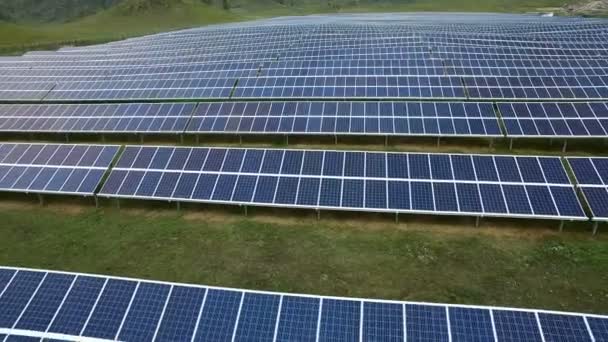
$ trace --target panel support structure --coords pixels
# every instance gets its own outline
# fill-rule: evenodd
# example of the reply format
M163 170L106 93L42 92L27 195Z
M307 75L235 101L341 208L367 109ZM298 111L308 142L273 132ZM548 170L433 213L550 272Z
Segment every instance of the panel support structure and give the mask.
M567 149L567 140L564 140L564 142L562 148L562 153L565 153Z
M593 223L593 227L592 234L595 235L597 234L598 227L599 225L599 221L598 223L597 221Z
M39 201L40 206L44 206L44 196L41 194L37 194L37 197Z
M562 232L563 230L564 225L564 221L560 221L559 227L559 231Z

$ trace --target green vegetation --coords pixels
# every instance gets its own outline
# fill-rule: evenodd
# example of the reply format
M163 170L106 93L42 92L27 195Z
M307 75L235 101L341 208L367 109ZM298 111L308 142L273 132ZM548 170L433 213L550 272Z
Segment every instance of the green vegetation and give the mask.
M544 8L553 8L562 6L563 0L463 0L459 1L445 0L256 0L73 0L61 0L52 12L47 8L51 2L43 2L28 0L11 0L0 6L0 53L18 53L34 49L55 49L63 45L99 43L134 36L182 28L284 15L301 15L317 13L357 12L433 11L517 12L534 11ZM92 13L94 14L75 19L79 15ZM104 8L115 3L113 7Z
M233 210L199 207L178 212L164 207L142 209L133 207L119 211L108 204L99 211L87 206L53 203L44 208L24 203L3 200L0 209L0 264L108 274L204 284L279 291L406 300L462 303L541 308L602 313L608 312L608 241L604 233L592 238L587 223L567 225L564 233L558 233L555 225L526 227L525 221L509 222L484 221L479 229L464 219L434 220L430 222L404 217L409 222L393 223L390 217L357 214L343 215L324 212L318 222L310 212L271 212L256 209L253 216L245 217Z

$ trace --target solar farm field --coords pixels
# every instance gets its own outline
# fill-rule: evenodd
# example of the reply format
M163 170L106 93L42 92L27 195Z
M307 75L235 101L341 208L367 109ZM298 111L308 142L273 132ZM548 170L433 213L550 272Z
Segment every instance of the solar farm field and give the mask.
M0 263L36 269L0 268L0 328L0 339L42 339L163 340L360 340L600 341L608 337L607 299L608 250L603 230L608 214L608 20L499 14L438 14L434 13L289 17L176 31L83 47L71 47L0 58L0 215L5 222L0 250ZM50 269L208 284L219 288L46 271ZM590 313L586 314L510 309L514 306ZM272 293L223 288L227 286L277 291ZM419 301L453 303L458 305L423 304ZM321 293L329 298L292 293Z

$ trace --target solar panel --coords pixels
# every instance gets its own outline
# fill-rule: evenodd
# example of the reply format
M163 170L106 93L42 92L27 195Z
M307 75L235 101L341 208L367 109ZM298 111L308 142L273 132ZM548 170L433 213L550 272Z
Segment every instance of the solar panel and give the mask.
M0 131L9 132L41 132L66 133L182 133L186 126L195 107L194 103L131 103L127 104L91 104L23 105L0 105Z
M459 77L435 76L368 76L354 77L350 76L338 77L326 76L314 77L270 77L240 78L231 98L240 99L279 98L413 98L448 98L461 99L465 98L465 91Z
M588 137L605 138L608 134L608 109L604 102L556 103L544 102L540 103L528 102L519 103L497 103L508 137L562 137L566 138L577 137Z
M88 196L92 196L100 184L103 176L107 171L118 151L119 147L112 145L101 146L97 145L42 144L41 144L2 143L0 147L0 191L8 192L35 193L43 194L47 193L68 194Z
M224 102L222 103L200 103L185 131L189 133L291 134L342 135L354 134L377 135L441 136L475 136L498 137L502 136L493 107L490 103L404 102Z
M521 217L555 219L582 220L586 218L559 157L537 157L477 155L322 151L306 150L161 147L143 146L127 146L99 194L103 197L153 199L175 201L187 201L242 205L251 205L323 209L505 217Z
M570 157L566 159L573 171L576 180L577 186L580 190L592 214L592 220L599 221L608 221L608 158L602 157L594 157L590 158L584 157Z
M573 100L608 100L608 51L606 21L598 19L548 18L528 15L418 14L402 14L362 15L309 17L304 19L292 17L177 31L84 47L67 47L54 51L35 51L16 57L0 57L0 101L9 102L20 101L35 102L179 100L258 99L373 99Z
M17 268L0 267L0 336L9 340L78 340L96 338L108 340L146 341L159 340L184 341L221 340L244 341L307 341L311 340L404 341L601 341L608 332L608 316L536 310L407 302L366 299L329 297L223 288L92 275Z

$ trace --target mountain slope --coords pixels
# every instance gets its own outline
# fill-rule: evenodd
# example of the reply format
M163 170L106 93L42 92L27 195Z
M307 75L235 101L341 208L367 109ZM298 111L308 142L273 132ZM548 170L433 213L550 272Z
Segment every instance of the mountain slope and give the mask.
M0 19L11 22L31 21L40 22L63 22L96 13L101 10L109 8L118 3L120 0L48 0L44 1L36 0L2 0L0 3Z
M317 13L356 12L442 11L507 12L548 11L558 11L563 5L563 0L362 0L0 0L0 18L0 54L15 53L37 49L54 49L63 45L86 44L98 43L127 37L183 28L227 22L286 15L303 15ZM77 17L92 11L96 14ZM74 5L67 9L68 4ZM24 7L16 10L18 6Z

